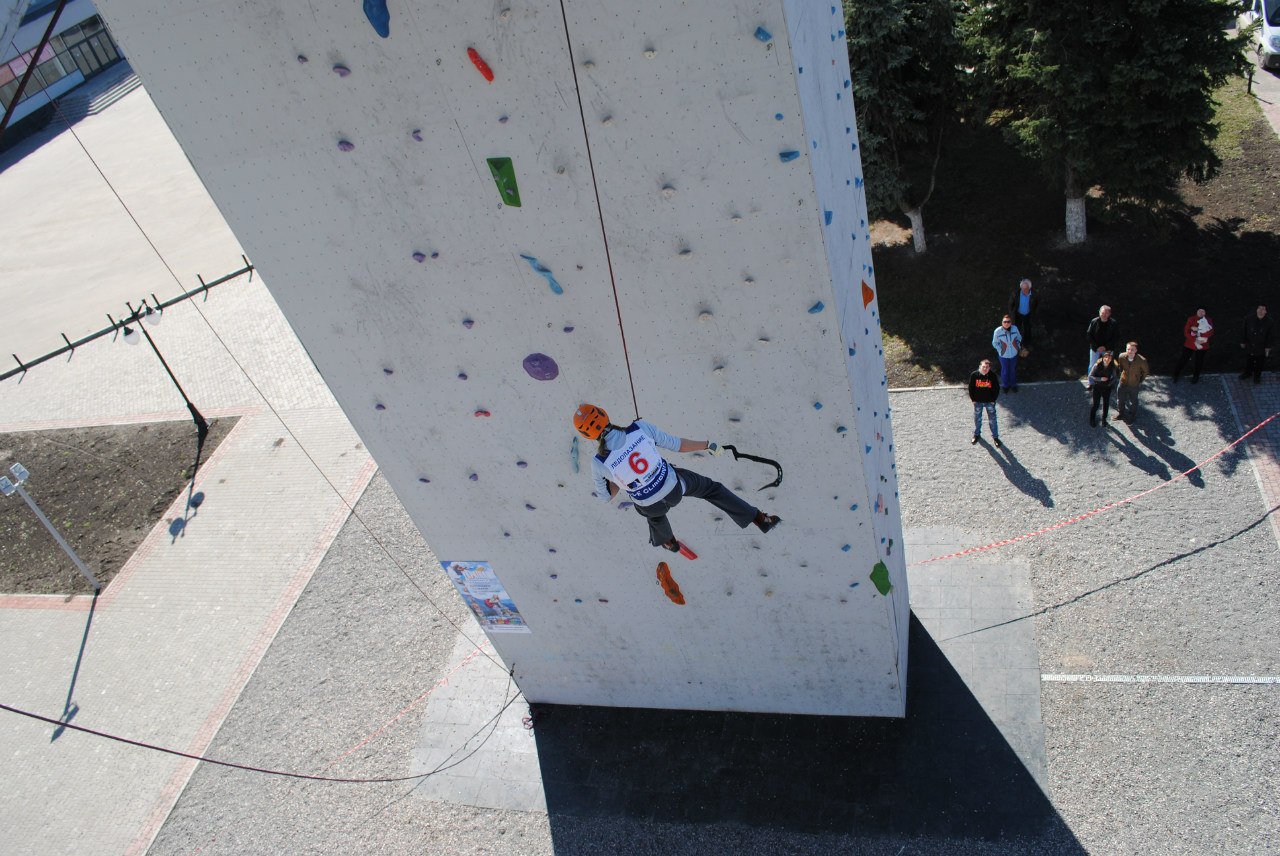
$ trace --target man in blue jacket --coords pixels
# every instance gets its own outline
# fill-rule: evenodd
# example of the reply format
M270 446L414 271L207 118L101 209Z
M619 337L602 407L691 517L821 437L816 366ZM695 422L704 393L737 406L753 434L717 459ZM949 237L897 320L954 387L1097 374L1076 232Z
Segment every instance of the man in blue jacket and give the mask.
M1017 381L1016 374L1017 362L1022 345L1022 336L1018 327L1013 324L1011 315L1005 314L1000 326L995 329L992 340L992 345L996 352L1001 365L1000 382L1001 386L1011 392L1017 392Z

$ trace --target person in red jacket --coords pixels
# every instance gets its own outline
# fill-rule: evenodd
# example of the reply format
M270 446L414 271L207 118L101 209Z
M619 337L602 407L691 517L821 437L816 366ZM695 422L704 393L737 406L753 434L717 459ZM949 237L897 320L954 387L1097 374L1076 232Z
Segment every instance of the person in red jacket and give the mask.
M1184 345L1173 374L1173 383L1177 382L1188 361L1193 361L1192 383L1198 383L1209 344L1214 332L1214 323L1206 314L1205 309L1201 308L1186 320L1183 330L1184 336Z

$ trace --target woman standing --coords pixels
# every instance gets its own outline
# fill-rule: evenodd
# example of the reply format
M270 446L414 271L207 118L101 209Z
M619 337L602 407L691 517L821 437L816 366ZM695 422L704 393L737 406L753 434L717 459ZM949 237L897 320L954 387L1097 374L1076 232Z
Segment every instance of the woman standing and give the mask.
M1209 341L1215 331L1213 323L1202 307L1185 321L1184 328L1184 347L1177 362L1173 375L1173 382L1177 382L1188 361L1194 357L1192 383L1197 383L1202 370L1205 355L1209 347Z
M1100 402L1102 406L1102 423L1105 427L1108 421L1111 393L1118 371L1114 361L1113 354L1109 351L1103 350L1090 372L1091 389L1092 393L1092 406L1089 420L1091 427L1097 427L1097 414Z

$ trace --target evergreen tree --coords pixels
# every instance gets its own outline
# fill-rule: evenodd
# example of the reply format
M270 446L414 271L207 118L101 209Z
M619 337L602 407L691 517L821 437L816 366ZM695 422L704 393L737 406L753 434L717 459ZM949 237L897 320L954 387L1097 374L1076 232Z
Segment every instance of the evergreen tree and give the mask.
M1086 240L1085 193L1097 185L1110 199L1131 199L1153 207L1175 200L1174 185L1183 174L1198 182L1214 177L1221 163L1209 145L1215 136L1213 90L1248 66L1243 51L1245 36L1228 37L1223 28L1235 9L1234 0L988 0L974 1L963 18L966 40L976 59L976 83L990 101L992 120L1002 124L1022 148L1042 162L1051 175L1062 175L1066 198L1066 233L1069 244Z
M869 209L873 217L896 211L906 215L911 223L915 251L926 251L923 210L934 189L944 136L957 117L960 98L960 49L956 31L958 6L955 0L844 0L843 4L862 161Z

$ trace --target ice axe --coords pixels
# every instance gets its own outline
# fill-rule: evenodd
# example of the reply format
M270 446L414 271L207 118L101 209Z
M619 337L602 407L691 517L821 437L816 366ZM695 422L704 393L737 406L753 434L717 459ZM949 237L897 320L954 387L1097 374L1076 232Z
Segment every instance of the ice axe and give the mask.
M760 491L780 485L783 478L783 469L777 461L759 456L739 452L735 446L727 444L722 444L720 448L730 451L733 455L735 460L744 459L772 466L776 469L777 475L776 479L760 488Z

